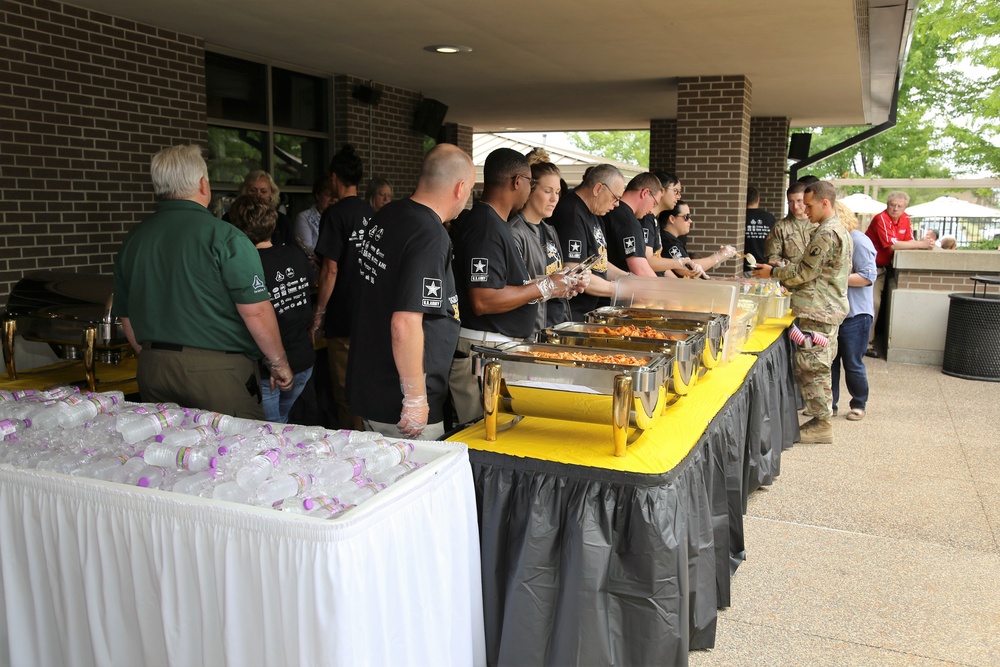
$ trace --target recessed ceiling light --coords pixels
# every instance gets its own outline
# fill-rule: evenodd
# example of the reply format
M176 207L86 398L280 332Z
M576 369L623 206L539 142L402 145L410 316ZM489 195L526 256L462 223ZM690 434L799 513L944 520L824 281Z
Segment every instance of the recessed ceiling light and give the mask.
M505 127L504 130L507 131L516 131L520 129L519 127Z
M430 45L424 47L424 50L435 53L447 54L468 53L472 51L470 47L458 45Z

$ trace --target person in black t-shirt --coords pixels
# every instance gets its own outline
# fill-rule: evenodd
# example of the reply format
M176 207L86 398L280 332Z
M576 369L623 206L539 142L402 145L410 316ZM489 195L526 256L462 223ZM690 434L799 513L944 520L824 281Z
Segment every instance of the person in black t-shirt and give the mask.
M688 204L682 200L678 200L673 209L661 212L659 217L663 242L663 253L666 257L680 260L689 257L685 242L683 238L690 232L692 216ZM731 246L723 246L719 251L707 257L690 260L698 269L698 274L702 274L709 269L735 256L736 252L735 248Z
M458 301L451 266L451 244L442 223L455 217L464 208L475 182L475 170L470 156L454 145L439 144L426 154L415 192L408 198L389 203L376 214L363 238L358 264L358 299L365 307L354 310L347 387L351 408L363 418L365 427L392 437L438 439L444 434L443 415L448 389L448 373L458 339L459 321Z
M604 223L601 218L619 204L621 198L616 192L624 192L625 178L617 168L608 164L600 164L588 169L580 186L560 199L550 220L558 234L566 268L570 269L593 255L599 258L593 267L584 292L570 301L572 320L582 320L587 312L610 303L610 298L614 293L613 281L628 274L609 263Z
M759 191L754 186L748 186L747 193L747 204L745 233L744 252L752 255L756 258L767 258L766 239L776 222L775 217L769 212L759 207L760 201ZM744 274L749 277L752 268L744 258L743 265Z
M646 240L646 259L658 276L672 278L679 276L688 277L696 277L702 271L687 258L674 259L663 255L663 246L658 218L659 213L673 209L681 195L681 183L674 174L663 171L652 172L660 181L663 187L663 191L658 204L652 211L640 220L643 228L643 233L653 241Z
M230 223L245 233L258 250L288 363L294 375L292 387L287 391L272 389L269 382L261 381L261 400L266 420L278 423L286 423L292 406L301 394L313 372L315 354L309 328L312 317L310 285L317 279L306 254L296 245L274 245L271 240L277 215L275 210L262 200L249 195L242 195L234 201L230 208ZM259 370L262 380L269 377L268 368L262 363Z
M327 338L327 352L338 424L341 428L359 430L363 428L362 420L351 411L346 394L347 365L350 343L352 310L355 306L357 290L357 257L365 231L374 216L371 206L356 193L363 174L363 163L348 143L330 161L331 188L338 201L324 212L315 251L322 259L320 279L313 325L314 332L325 323L324 331Z
M511 149L501 148L490 153L484 164L484 191L481 200L451 223L451 235L454 245L453 268L458 288L459 307L462 313L462 329L450 376L451 397L460 423L470 422L482 414L482 399L477 380L472 371L470 349L473 344L492 344L530 337L534 332L538 300L566 297L576 292L576 280L560 272L532 281L506 221L512 210L519 210L527 201L534 183L526 157Z
M649 172L638 175L631 180L626 187L619 206L613 209L604 216L604 220L608 238L608 260L615 266L634 275L654 278L656 274L646 258L646 240L640 220L658 206L664 190L660 180Z

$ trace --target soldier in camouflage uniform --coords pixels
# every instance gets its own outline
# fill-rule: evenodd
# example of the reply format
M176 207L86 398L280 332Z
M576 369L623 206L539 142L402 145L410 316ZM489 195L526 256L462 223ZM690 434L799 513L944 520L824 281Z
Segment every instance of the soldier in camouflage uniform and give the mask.
M765 240L766 262L774 265L798 263L804 253L815 227L805 214L803 198L806 185L802 183L793 183L786 192L789 209L788 215L776 223Z
M813 223L818 223L802 258L796 263L772 269L769 265L761 265L754 275L762 278L775 277L791 291L791 306L798 318L798 328L790 331L790 337L799 338L801 346L795 355L795 374L807 408L814 418L802 427L799 443L833 443L831 366L837 352L837 338L839 326L849 311L847 284L852 265L853 244L847 231L835 213L836 190L831 183L821 181L807 186L804 195L806 212Z

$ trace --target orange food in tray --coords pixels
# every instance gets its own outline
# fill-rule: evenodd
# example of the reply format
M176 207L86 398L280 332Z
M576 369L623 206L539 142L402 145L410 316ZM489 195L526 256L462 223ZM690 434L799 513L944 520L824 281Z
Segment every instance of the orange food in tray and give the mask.
M530 355L540 358L567 361L574 361L635 366L640 366L644 364L645 360L626 354L600 354L570 351L562 352L532 350Z
M651 327L647 326L640 327L635 325L624 325L613 327L605 326L598 330L598 333L612 335L617 335L631 337L637 337L659 339L669 339L668 335Z

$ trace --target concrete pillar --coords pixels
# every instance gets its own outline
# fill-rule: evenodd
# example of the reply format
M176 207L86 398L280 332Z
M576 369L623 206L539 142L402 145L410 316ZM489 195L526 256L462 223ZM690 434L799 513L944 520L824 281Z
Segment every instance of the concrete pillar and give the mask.
M745 203L749 156L750 116L752 90L750 80L744 75L728 76L684 77L678 80L678 98L676 174L681 180L684 200L691 205L695 217L687 248L694 254L710 253L723 244L735 245L742 254L745 234ZM742 268L736 261L725 264L723 273L738 273Z
M789 118L779 117L752 117L750 127L750 137L748 183L759 190L761 199L760 206L773 214L779 219L784 215L786 204L785 190L787 189L787 157L790 123Z
M650 124L650 171L656 171L661 170L674 173L676 169L677 149L677 119L651 119Z

